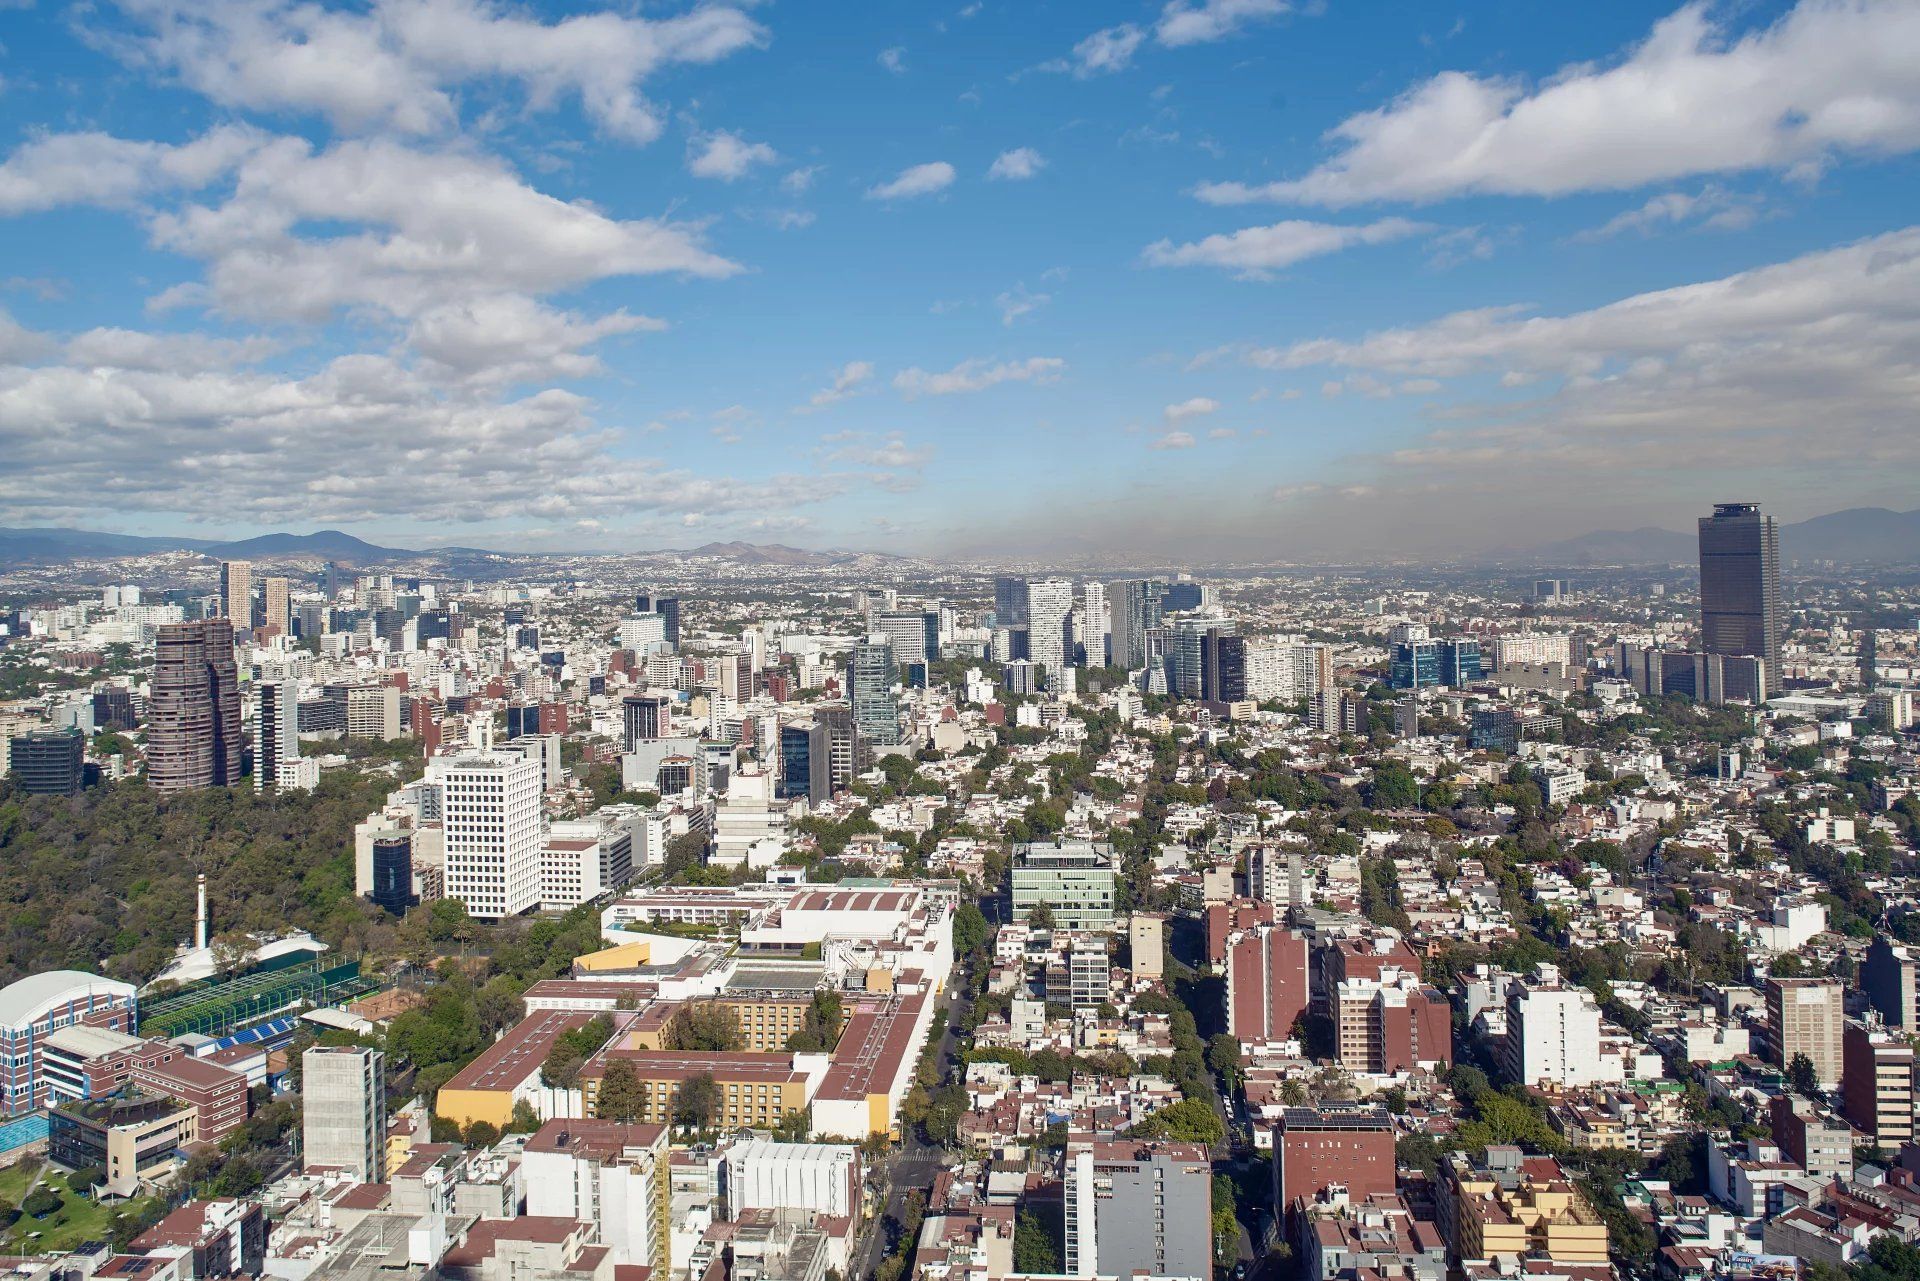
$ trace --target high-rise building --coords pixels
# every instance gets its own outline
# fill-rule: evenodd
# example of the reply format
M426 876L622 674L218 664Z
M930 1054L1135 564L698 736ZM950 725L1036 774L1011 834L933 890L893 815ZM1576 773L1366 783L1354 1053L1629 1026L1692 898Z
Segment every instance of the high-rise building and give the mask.
M243 763L242 718L232 623L224 619L161 625L157 630L154 674L150 685L147 760L149 784L159 791L176 791L209 786L230 786L240 781Z
M656 596L653 601L653 610L663 618L667 643L678 650L681 634L681 619L680 602L677 597Z
M1201 697L1205 702L1227 704L1241 702L1249 697L1247 675L1247 643L1244 637L1223 629L1209 629L1201 638Z
M1524 1086L1565 1090L1593 1085L1610 1078L1600 1054L1600 1011L1591 993L1584 988L1564 983L1557 967L1543 964L1529 978L1513 981L1508 990L1503 1067L1509 1079Z
M1915 1050L1908 1038L1879 1024L1847 1020L1843 1035L1842 1097L1845 1116L1879 1146L1892 1153L1915 1137Z
M1716 503L1713 516L1698 519L1699 539L1702 649L1709 654L1754 656L1764 659L1767 696L1780 690L1782 629L1778 530L1773 517L1763 515L1758 504L1748 503Z
M77 726L57 729L34 729L16 735L8 742L9 770L16 787L27 794L78 796L85 782L84 736Z
M539 904L539 858L542 841L541 800L545 771L540 761L516 752L475 752L462 755L437 757L429 762L428 781L441 787L445 852L445 894L462 900L472 916L498 919L524 912Z
M1277 925L1261 925L1229 937L1226 946L1227 978L1226 983L1227 1031L1241 1042L1285 1040L1293 1035L1295 1023L1308 1007L1310 988L1307 938Z
M1011 898L1014 917L1022 920L1040 907L1046 907L1059 927L1071 929L1106 929L1113 921L1115 878L1111 846L1087 843L1034 843L1014 846L1011 874Z
M1071 645L1070 622L1073 606L1073 587L1070 581L1062 579L1030 581L1027 585L1027 601L1029 613L1029 657L1044 668L1049 677L1071 665Z
M1894 943L1883 934L1877 934L1870 945L1860 971L1860 984L1872 1008L1879 1013L1888 1025L1912 1031L1920 1031L1920 961L1909 947Z
M298 682L294 680L256 681L252 687L255 705L253 741L253 778L256 791L284 787L287 782L287 765L300 759L298 724Z
M1766 1002L1774 1064L1788 1070L1796 1058L1803 1056L1810 1061L1821 1088L1830 1088L1840 1083L1843 1058L1844 997L1842 985L1837 981L1807 978L1768 978L1766 985Z
M1159 979L1164 975L1165 917L1136 911L1128 917L1128 935L1131 973L1135 979Z
M385 1081L383 1052L368 1047L314 1046L303 1053L301 1086L303 1158L307 1165L344 1169L362 1183L381 1183L385 1176Z
M856 776L871 766L871 745L856 732L852 709L847 702L834 701L812 705L814 722L827 728L829 753L829 780L832 791L839 792L849 787Z
M1028 581L1020 577L1001 576L995 578L995 626L1002 628L1025 627L1029 620Z
M1159 585L1148 580L1122 580L1110 584L1106 591L1109 614L1110 648L1109 663L1135 671L1146 665L1148 659L1146 633L1160 623Z
M1140 1274L1167 1277L1204 1277L1212 1275L1210 1155L1204 1145L1191 1143L1155 1143L1137 1140L1101 1141L1084 1134L1069 1135L1065 1159L1065 1276L1082 1277Z
M778 795L783 798L806 798L811 805L817 806L829 800L832 792L831 771L831 737L827 725L816 721L784 724L780 726L779 748L781 759Z
M1341 1067L1359 1073L1389 1074L1422 1068L1443 1069L1451 1064L1451 1012L1447 998L1409 971L1386 967L1378 977L1353 978L1341 983L1334 994L1336 1055Z
M265 627L275 630L275 634L286 636L290 634L291 624L289 601L290 597L290 581L284 577L269 577L264 580L263 591L263 622Z
M1097 581L1088 581L1083 588L1083 602L1085 663L1089 666L1099 667L1108 665L1108 638L1111 626L1105 585Z
M1341 1186L1356 1205L1376 1193L1390 1194L1396 1189L1395 1132L1392 1117L1383 1109L1357 1107L1321 1109L1286 1107L1273 1131L1274 1206L1283 1215L1297 1200L1311 1201L1328 1187Z
M848 670L848 690L855 729L859 736L874 746L896 746L901 740L899 707L893 691L897 671L891 643L884 634L876 633L855 644Z
M939 659L939 615L937 609L932 611L912 610L882 611L875 616L874 631L888 637L893 649L894 661L900 665L925 664Z
M639 743L669 737L671 728L671 697L658 694L631 694L622 699L622 711L625 750L630 753L636 750Z
M234 560L221 562L220 579L221 617L231 622L236 630L246 630L252 627L252 564L246 561Z

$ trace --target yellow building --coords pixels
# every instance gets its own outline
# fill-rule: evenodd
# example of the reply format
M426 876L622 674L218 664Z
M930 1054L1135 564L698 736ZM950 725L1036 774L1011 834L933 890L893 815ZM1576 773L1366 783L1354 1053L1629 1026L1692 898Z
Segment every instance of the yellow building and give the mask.
M652 944L643 940L618 944L595 952L576 957L573 962L573 973L577 976L632 971L651 963Z
M808 1012L812 1006L812 995L756 995L723 992L716 1000L720 1006L732 1012L742 1033L743 1047L752 1052L775 1053L784 1051L790 1036L804 1029ZM846 1016L843 1008L841 1025L844 1029Z
M1527 1256L1546 1258L1557 1264L1607 1264L1608 1236L1606 1226L1553 1157L1523 1156L1515 1148L1488 1148L1483 1162L1471 1164L1458 1153L1445 1168L1454 1249L1462 1259L1489 1260Z
M633 1049L622 1047L594 1056L581 1071L580 1084L588 1117L599 1118L600 1088L609 1065L616 1060L632 1063L640 1085L643 1104L636 1122L674 1125L679 1089L686 1080L700 1075L712 1076L719 1097L712 1123L723 1128L749 1127L771 1128L807 1105L807 1079L786 1053L712 1053Z

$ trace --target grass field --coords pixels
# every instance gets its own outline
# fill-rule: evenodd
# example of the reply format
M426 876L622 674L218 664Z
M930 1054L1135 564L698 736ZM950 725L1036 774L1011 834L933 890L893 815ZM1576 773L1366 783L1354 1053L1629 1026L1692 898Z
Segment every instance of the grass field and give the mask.
M104 1205L68 1190L64 1173L54 1170L48 1172L44 1185L62 1198L60 1208L39 1221L23 1215L0 1236L0 1253L25 1254L65 1252L88 1240L110 1240L116 1222L124 1216L150 1211L157 1203L151 1198L141 1198ZM0 1171L0 1199L8 1208L17 1208L46 1164L38 1158L30 1158Z

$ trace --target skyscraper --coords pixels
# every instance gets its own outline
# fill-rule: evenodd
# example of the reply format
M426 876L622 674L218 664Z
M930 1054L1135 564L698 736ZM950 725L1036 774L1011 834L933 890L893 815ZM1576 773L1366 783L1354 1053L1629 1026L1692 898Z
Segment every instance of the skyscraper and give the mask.
M162 625L157 630L155 667L151 684L147 758L149 783L158 790L169 791L236 784L241 777L243 758L240 694L233 645L234 625L225 619Z
M263 619L265 627L275 629L277 634L285 636L290 634L289 581L286 577L269 577L264 580L263 591Z
M671 699L664 695L646 694L634 694L624 697L622 704L625 750L630 753L636 750L639 743L668 737L670 733L671 714L670 709Z
M1134 670L1145 666L1148 660L1146 633L1160 623L1159 585L1147 580L1122 580L1108 585L1105 594L1108 604L1111 641L1109 661L1112 665Z
M806 798L812 806L823 804L832 797L830 728L822 722L800 722L780 725L779 745L781 760L778 795L785 798Z
M995 623L998 628L1024 627L1029 621L1028 582L1021 577L1001 576L995 578Z
M1758 503L1718 503L1712 516L1699 518L1699 536L1702 649L1706 654L1755 656L1764 659L1766 688L1759 696L1765 698L1780 690L1781 615L1778 530L1774 518L1762 515Z
M848 689L854 727L859 737L875 746L894 746L900 743L899 708L892 689L896 676L896 667L891 644L886 635L877 632L856 644L848 669Z
M540 760L514 752L476 752L430 760L427 780L442 788L446 896L461 899L474 917L498 918L522 913L539 904L539 856L542 842L541 800L545 771Z
M221 562L221 616L230 621L236 629L250 629L252 624L251 602L252 582L252 567L250 562L236 560Z
M654 612L658 613L664 621L666 641L677 650L680 642L681 629L680 624L680 601L675 597L656 596L653 601Z
M1073 587L1070 581L1061 579L1031 581L1026 585L1029 616L1029 657L1044 668L1049 678L1071 665L1070 621L1073 605Z
M85 777L84 736L78 727L70 726L65 728L31 730L14 736L8 744L10 770L15 784L23 793L42 795L77 795L82 789Z
M256 790L282 786L284 766L299 759L297 681L258 681L252 685L255 701L253 781Z
M887 635L892 646L896 663L903 665L929 663L939 659L939 611L916 610L884 610L875 617L874 630Z
M1084 641L1086 653L1085 661L1088 666L1099 667L1108 665L1107 638L1110 631L1110 624L1105 585L1096 581L1090 581L1083 586L1085 632Z

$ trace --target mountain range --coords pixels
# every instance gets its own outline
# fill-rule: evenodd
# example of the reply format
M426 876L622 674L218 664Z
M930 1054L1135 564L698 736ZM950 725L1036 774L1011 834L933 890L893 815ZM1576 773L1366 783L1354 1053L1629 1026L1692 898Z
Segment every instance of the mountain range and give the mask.
M1920 564L1920 511L1898 512L1883 508L1853 508L1779 526L1781 557L1786 564L1826 561L1862 564ZM1571 566L1691 564L1698 561L1697 535L1652 527L1599 531L1533 548L1506 549L1490 554L1489 559Z

